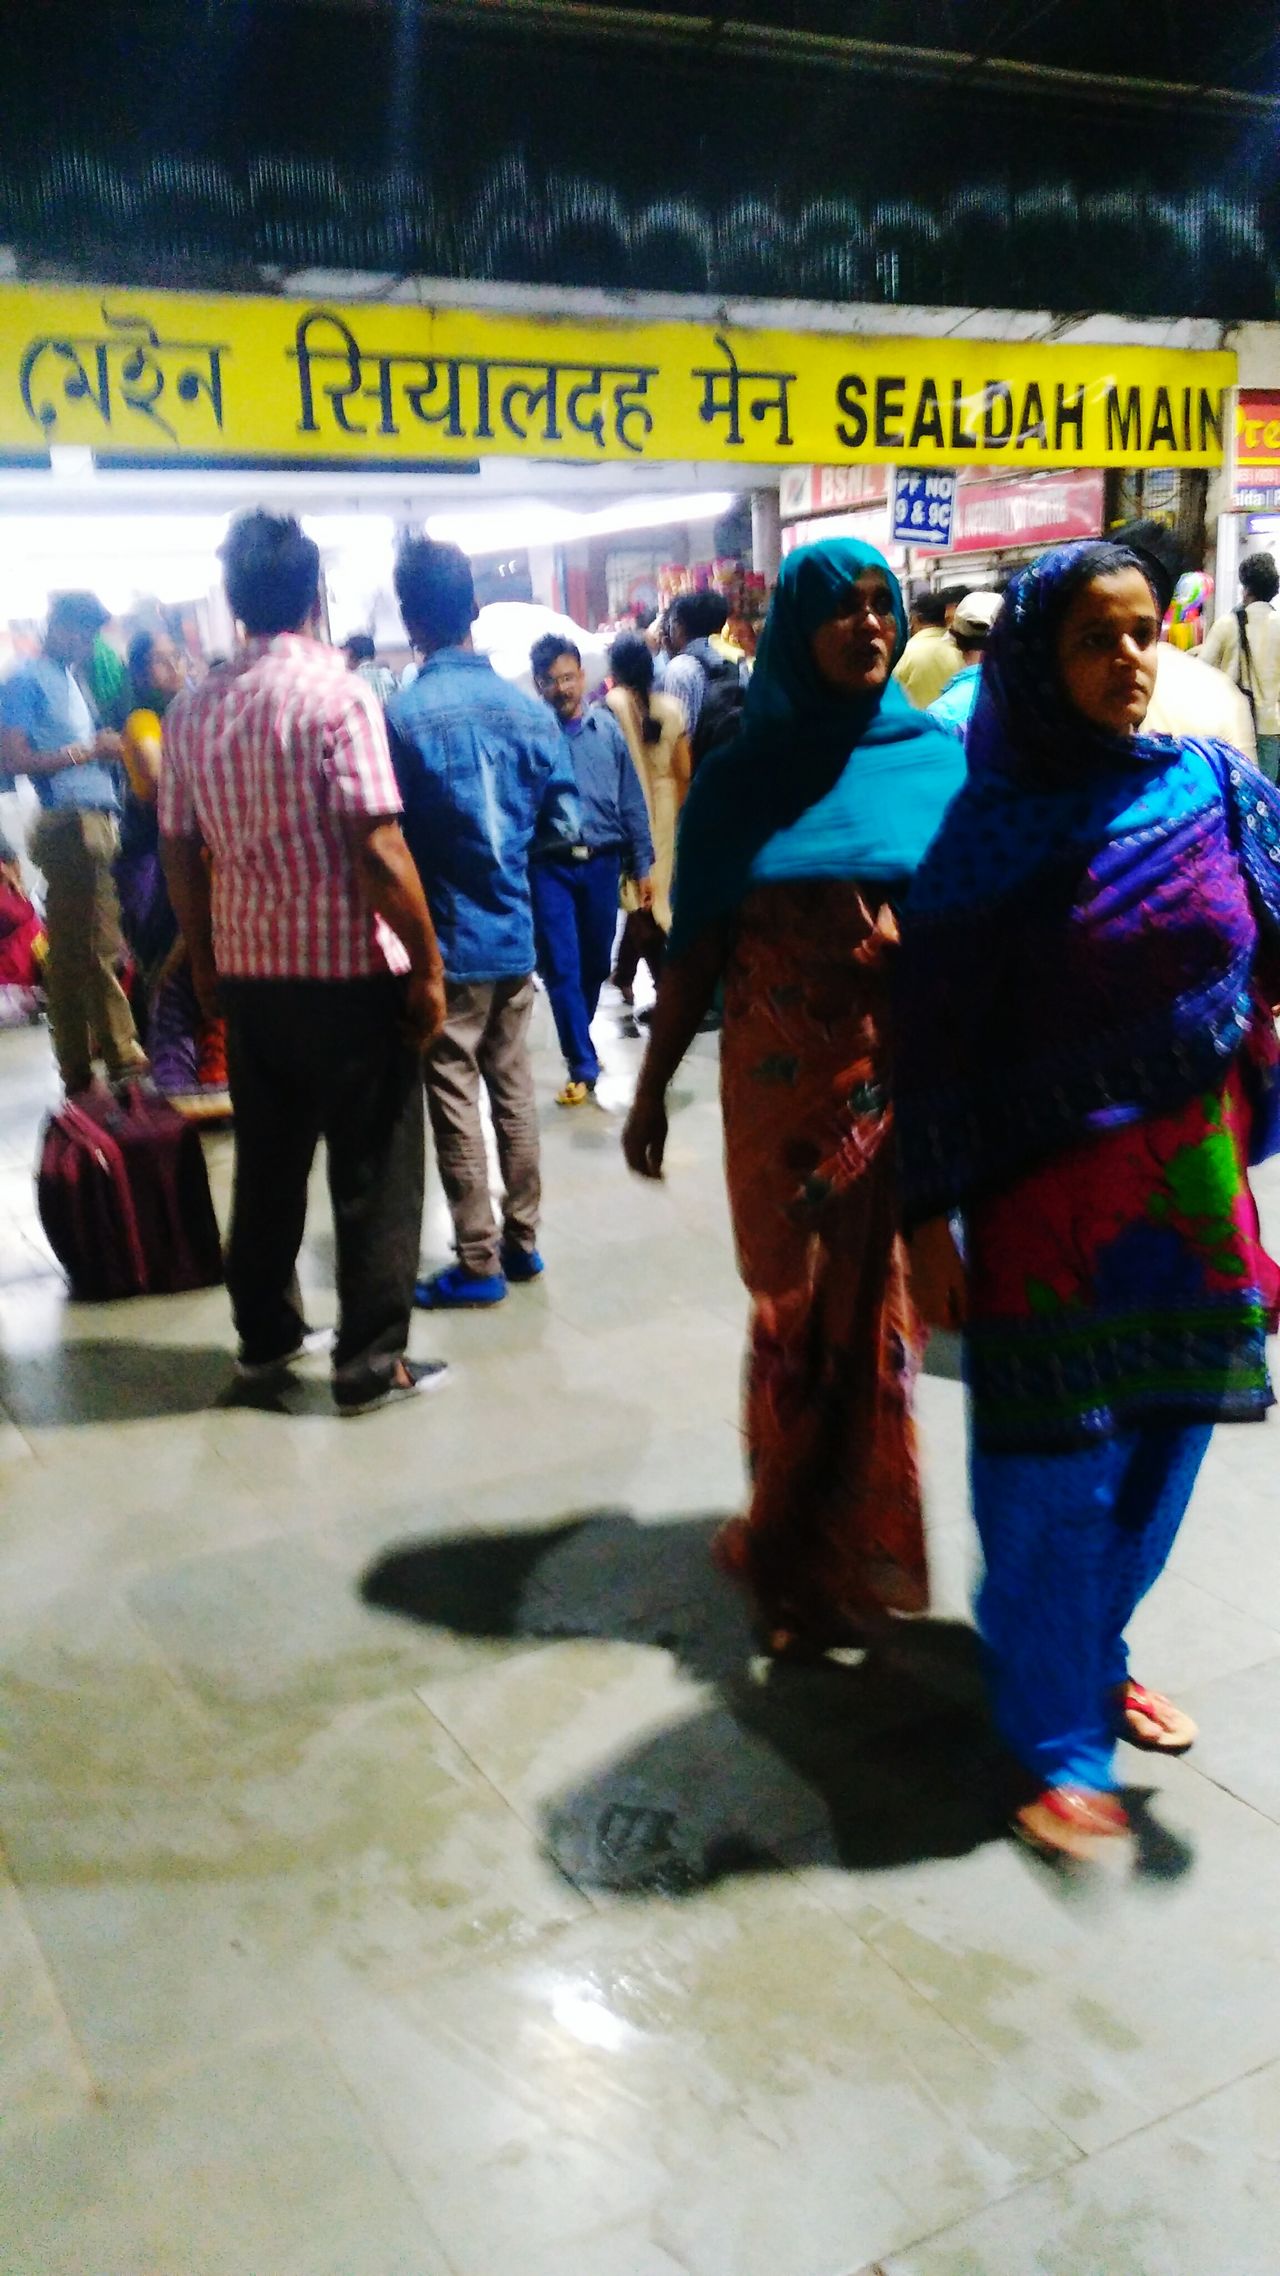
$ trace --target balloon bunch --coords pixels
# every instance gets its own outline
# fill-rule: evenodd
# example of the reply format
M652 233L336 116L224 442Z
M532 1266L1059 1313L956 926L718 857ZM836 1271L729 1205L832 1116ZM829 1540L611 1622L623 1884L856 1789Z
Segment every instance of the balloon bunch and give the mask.
M1174 647L1190 651L1199 646L1205 637L1208 606L1214 591L1214 579L1202 571L1192 571L1183 575L1179 581L1172 601L1163 621L1162 636Z

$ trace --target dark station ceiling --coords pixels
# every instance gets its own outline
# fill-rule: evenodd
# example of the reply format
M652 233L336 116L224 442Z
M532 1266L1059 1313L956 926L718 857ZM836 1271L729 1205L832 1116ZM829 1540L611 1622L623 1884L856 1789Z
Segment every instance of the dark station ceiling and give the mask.
M1280 105L1280 20L1273 0L1240 0L1208 10L1202 0L1149 0L1141 18L1110 0L931 0L929 5L905 5L898 0L744 0L740 6L706 6L704 0L599 0L407 0L278 0L281 5L340 8L370 16L413 17L482 34L532 28L541 38L660 49L671 57L710 48L726 67L746 61L767 62L777 69L884 76L964 90L997 89L1037 103L1065 97L1092 102L1243 115ZM236 13L238 0L212 0L212 12Z
M1272 318L1280 302L1280 17L1276 1L960 0L738 0L735 7L668 0L105 0L14 5L0 5L0 231L25 269L228 284L309 267L774 297Z

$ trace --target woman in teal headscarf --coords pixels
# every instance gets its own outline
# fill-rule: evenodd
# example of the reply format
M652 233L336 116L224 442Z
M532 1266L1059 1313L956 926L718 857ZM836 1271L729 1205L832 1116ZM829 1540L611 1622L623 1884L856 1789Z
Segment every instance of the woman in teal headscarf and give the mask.
M720 981L725 993L721 1062L727 1174L740 1269L752 1299L745 1400L751 1480L750 1510L720 1535L721 1559L752 1586L773 1649L820 1649L843 1639L877 1609L920 1610L928 1595L910 1394L920 1340L900 1235L890 1120L887 1006L898 902L964 775L963 748L911 705L889 676L907 635L901 592L880 553L843 538L798 549L786 559L763 634L738 738L703 761L688 797L678 839L673 926L648 1048L623 1145L631 1168L648 1178L662 1175L668 1086Z

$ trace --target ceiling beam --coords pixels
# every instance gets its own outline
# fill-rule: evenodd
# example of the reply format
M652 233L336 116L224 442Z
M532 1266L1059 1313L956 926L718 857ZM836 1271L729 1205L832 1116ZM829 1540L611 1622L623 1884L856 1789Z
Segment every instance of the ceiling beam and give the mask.
M1280 121L1280 96L1225 86L1043 64L977 51L874 40L774 26L715 10L692 15L661 8L610 5L607 0L278 0L278 4L344 6L370 14L415 14L424 25L434 22L458 28L523 32L593 41L660 47L668 53L713 48L718 61L755 60L786 66L948 84L961 77L967 89L1121 107L1214 113L1221 117ZM209 0L210 10L237 4L237 0Z

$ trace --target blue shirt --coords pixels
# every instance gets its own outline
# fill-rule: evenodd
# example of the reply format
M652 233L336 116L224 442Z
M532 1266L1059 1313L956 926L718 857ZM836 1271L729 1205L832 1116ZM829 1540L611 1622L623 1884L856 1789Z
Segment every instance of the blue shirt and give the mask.
M69 667L43 654L20 667L0 687L0 726L22 730L37 753L52 753L74 743L91 744L96 730L89 703ZM107 763L95 761L81 765L69 765L52 774L31 776L40 804L50 810L71 809L116 812L119 804L114 769Z
M646 799L627 742L611 711L602 705L591 705L578 720L566 724L562 734L570 754L582 812L580 842L594 849L621 848L628 873L639 879L648 875L653 865L653 850Z
M449 980L462 984L524 977L534 968L535 954L527 861L533 840L572 843L580 839L581 820L568 750L555 717L544 704L498 676L486 657L452 647L435 653L387 705L392 755L404 805L402 826L422 880Z
M927 715L963 741L977 697L981 674L981 661L964 667L954 676L938 698L927 707Z

